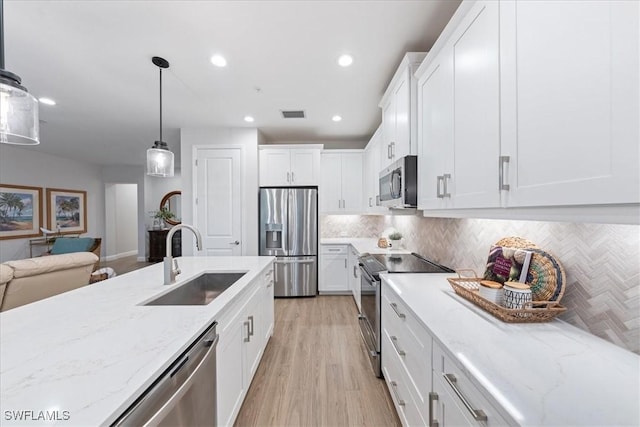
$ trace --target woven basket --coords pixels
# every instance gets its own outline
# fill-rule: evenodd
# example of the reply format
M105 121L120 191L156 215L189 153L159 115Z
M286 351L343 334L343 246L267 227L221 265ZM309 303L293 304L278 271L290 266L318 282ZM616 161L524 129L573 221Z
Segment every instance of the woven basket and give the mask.
M447 278L455 293L466 299L494 316L504 322L511 323L538 323L547 322L551 320L556 316L566 311L566 308L562 306L556 301L534 301L527 303L526 307L521 309L508 309L498 305L480 296L476 287L482 279L477 277L472 278Z

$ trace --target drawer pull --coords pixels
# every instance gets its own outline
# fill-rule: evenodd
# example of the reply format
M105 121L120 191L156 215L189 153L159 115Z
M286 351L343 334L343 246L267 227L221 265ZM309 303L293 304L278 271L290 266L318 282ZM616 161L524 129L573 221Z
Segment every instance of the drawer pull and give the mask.
M471 414L473 418L477 421L487 421L487 416L482 410L473 408L466 398L462 393L457 387L457 381L456 376L452 374L442 373L445 380L453 390L458 397L462 402L466 408Z
M401 399L397 391L397 384L395 381L391 381L390 383L392 387L392 390L396 398L397 402L399 406L405 406L405 401Z
M405 356L406 354L405 352L398 347L397 341L397 337L393 336L390 337L393 345L397 353L401 356Z
M397 304L395 303L390 303L391 306L395 312L398 316L398 317L403 319L406 318L405 314L402 313L398 311Z

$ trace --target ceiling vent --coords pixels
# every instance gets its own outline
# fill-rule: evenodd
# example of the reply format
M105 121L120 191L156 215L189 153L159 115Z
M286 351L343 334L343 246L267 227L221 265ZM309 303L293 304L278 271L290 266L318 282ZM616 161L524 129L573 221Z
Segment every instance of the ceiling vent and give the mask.
M283 118L287 119L292 118L305 118L305 112L302 110L288 110L290 111L281 110L281 111Z

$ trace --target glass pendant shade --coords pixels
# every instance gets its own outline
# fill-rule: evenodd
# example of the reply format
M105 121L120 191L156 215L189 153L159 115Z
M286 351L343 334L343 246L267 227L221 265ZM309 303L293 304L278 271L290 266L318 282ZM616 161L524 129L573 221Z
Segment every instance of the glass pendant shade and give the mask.
M26 145L36 145L40 143L39 136L39 127L38 102L35 97L28 93L27 90L18 85L13 85L7 84L5 79L0 79L0 143Z
M155 146L147 150L147 175L159 177L174 177L174 153L164 148L156 148L157 144Z

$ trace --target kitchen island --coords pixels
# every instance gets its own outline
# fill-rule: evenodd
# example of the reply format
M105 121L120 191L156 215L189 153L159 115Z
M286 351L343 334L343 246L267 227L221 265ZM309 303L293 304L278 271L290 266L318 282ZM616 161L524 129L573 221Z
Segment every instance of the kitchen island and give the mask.
M0 402L2 414L0 425L41 425L89 426L110 425L152 383L227 306L236 304L245 296L243 291L272 266L273 257L183 257L177 259L182 271L174 285L164 287L162 263L8 311L0 314ZM207 305L195 306L143 306L149 301L206 272L246 272L244 276ZM45 423L41 416L54 419Z

